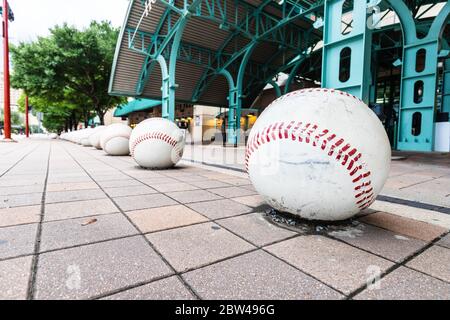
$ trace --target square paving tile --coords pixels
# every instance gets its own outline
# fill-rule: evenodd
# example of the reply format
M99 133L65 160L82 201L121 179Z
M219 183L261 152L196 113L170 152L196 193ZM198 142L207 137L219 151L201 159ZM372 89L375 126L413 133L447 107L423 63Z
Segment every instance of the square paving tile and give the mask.
M143 233L147 233L189 225L208 221L207 219L194 211L181 205L166 207L127 212L127 214L133 222Z
M34 177L21 178L17 177L9 179L5 179L5 177L3 177L0 181L0 187L14 187L21 186L40 185L44 185L45 181L45 176L38 176L40 177L32 178Z
M425 273L445 281L450 282L450 249L438 246L434 246L427 250L408 263L407 266L414 269Z
M153 186L154 185L158 185L168 183L179 183L179 181L175 179L162 176L161 177L147 178L148 177L144 178L137 177L136 179L147 185Z
M8 187L0 187L0 195L7 196L13 195L17 195L33 193L42 193L44 189L44 185L35 184L35 185L22 186Z
M115 206L113 202L108 199L102 199L98 200L93 200L72 202L53 204L46 204L45 209L44 221L50 221L68 219L75 218L114 213L119 212L118 208Z
M0 209L0 227L10 226L23 224L38 223L40 220L41 206L39 205L37 206L23 207L4 209Z
M71 191L84 190L99 189L98 185L94 182L79 182L75 183L64 183L48 184L47 187L47 192Z
M27 298L28 284L31 271L32 256L28 256L10 260L2 261L0 263L0 300L24 300Z
M251 208L246 206L227 199L222 200L212 201L189 204L188 205L190 208L204 215L213 220L239 215L252 212L254 210Z
M258 195L254 195L252 196L241 197L230 199L232 200L245 205L256 208L264 205L267 205L264 200L262 196Z
M88 200L92 200L106 198L104 192L98 189L99 190L83 190L71 191L51 192L47 192L46 197L46 203L53 203L68 202Z
M136 196L122 197L114 198L114 200L120 208L124 211L132 211L137 210L154 208L171 206L172 205L176 205L177 203L168 197L162 194L156 194L142 195Z
M44 223L42 227L41 244L40 248L41 252L91 243L105 240L133 235L137 235L138 231L134 227L121 213L116 214L106 215L92 217L87 217L79 219L75 219L53 222ZM89 224L89 222L94 222Z
M195 191L175 192L166 194L170 197L184 204L191 203L206 201L209 201L222 199L222 197L216 195L210 192L203 190L197 190Z
M92 174L92 178L97 182L115 181L119 181L120 180L125 181L130 180L130 177L124 174L120 173L116 171L113 171L109 174L105 174L99 175L101 174L95 175L97 174ZM111 183L114 184L116 183Z
M173 276L172 277L154 282L146 285L131 289L127 291L123 292L104 298L104 300L163 300L167 301L180 300L195 300L195 296L191 293L177 277Z
M233 178L232 176L228 176L224 178L220 178L217 180L220 180L226 183L236 186L245 186L252 185L251 181L249 179L239 178Z
M138 186L142 186L144 185L140 182L136 180L130 179L126 179L128 180L122 180L102 181L98 181L98 184L103 188L124 188Z
M202 299L213 300L286 300L339 299L344 297L337 292L309 276L299 271L285 263L262 251L257 251L184 274L183 277L199 295Z
M72 176L60 175L62 176L53 177L49 176L48 180L48 184L54 184L79 183L88 183L92 182L92 180L88 175Z
M40 205L42 201L42 193L34 193L30 194L14 195L4 196L0 196L0 209L5 208L21 207L25 206L29 206Z
M383 212L394 214L408 219L412 219L443 227L450 230L450 215L443 214L438 212L417 208L391 203L380 201L376 201L370 208L378 211Z
M285 241L268 247L267 250L279 257L295 266L306 273L311 275L338 290L346 294L348 294L365 285L370 280L372 275L369 271L374 268L379 268L380 272L383 272L393 265L393 263L340 242L320 236L303 236L297 238Z
M158 193L157 191L152 188L151 188L147 186L144 185L140 186L131 186L124 188L125 187L113 188L105 188L104 191L111 197L121 197L128 196L145 195Z
M418 239L430 242L443 234L448 231L448 229L420 221L409 219L395 215L390 214L381 212L378 212L365 217L359 220L367 223L386 229L390 230L394 232Z
M450 249L450 234L448 234L448 235L441 239L437 244L439 245Z
M329 235L357 247L382 256L390 260L397 262L401 262L412 255L416 252L425 247L427 243L423 241L403 236L374 226L364 224L360 224L357 226L352 226L340 231L329 232Z
M197 181L189 182L190 184L195 186L201 189L206 189L219 188L230 187L231 185L221 181L217 180L213 180L207 179L209 180Z
M189 184L185 183L177 182L179 183L154 184L152 187L160 192L165 193L169 192L186 191L198 190L199 188Z
M166 258L177 271L182 272L221 260L256 248L246 242L213 223L207 223L198 225L150 234L146 236L156 247L159 252Z
M119 206L123 211L131 211L143 209L161 207L174 205L178 204L176 202L164 195L160 194L152 194L150 195L144 195L124 197L115 198L114 200Z
M35 241L38 224L29 224L31 225L14 226L12 227L0 228L0 259L3 259L15 257L23 255L27 255L34 254Z
M238 197L255 195L257 193L254 191L239 187L229 187L227 188L219 188L208 190L211 192L226 198L233 198Z
M246 215L222 220L218 223L252 243L258 246L264 246L296 235L296 233L279 227L269 222L264 218L263 213L256 213L254 214Z
M366 289L355 297L356 300L450 300L450 284L410 269L405 267L401 267L382 279L378 287L374 287L371 289Z
M168 267L141 236L117 240L42 254L39 259L36 281L36 299L85 299L105 294L118 289L148 281L172 273Z

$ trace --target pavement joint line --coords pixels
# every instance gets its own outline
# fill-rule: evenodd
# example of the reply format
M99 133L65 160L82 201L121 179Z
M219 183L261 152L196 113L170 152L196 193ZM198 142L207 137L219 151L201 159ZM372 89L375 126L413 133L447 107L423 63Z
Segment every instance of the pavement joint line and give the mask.
M438 237L430 242L422 248L415 252L405 259L399 263L396 263L380 275L378 281L382 281L385 277L392 273L401 267L405 267L412 270L416 271L427 276L441 281L445 283L450 283L441 279L437 278L434 276L412 268L407 266L407 262L408 263L429 249L436 245L437 242L450 233L450 231L444 235ZM356 296L368 288L367 284L366 284L352 292L348 297L349 300L353 299Z
M379 195L377 199L379 201L402 205L419 209L423 209L425 210L437 212L445 214L450 214L450 208L442 206L419 202L405 199L397 198L383 195Z
M256 247L253 251L246 252L239 254L235 257L229 257L200 267L192 268L192 270L185 270L182 274L207 267L215 264L235 258L242 255L250 253L254 251L261 250L269 254L279 260L285 263L299 271L307 275L326 286L338 292L348 299L352 299L352 294L358 290L358 289L348 295L344 294L343 292L338 289L331 286L321 280L302 270L293 265L281 258L271 253L264 248L271 245L277 244L278 242L268 245L264 246L265 247L256 246L252 243L246 239L237 234L225 227L217 223L204 215L200 213L198 213L210 221L208 222L204 222L199 224L205 224L211 222L220 225L224 229L233 234L242 240ZM336 239L327 235L323 235L330 238L333 240L339 241L345 244L372 255L378 256L378 257L391 262L394 263L393 267L387 269L384 276L397 269L401 265L407 263L408 259L404 259L400 264L387 258L373 253L358 247L349 244L339 239ZM128 176L132 178L137 180L137 179L125 173L120 169L113 166L103 161L98 160L102 162ZM427 246L425 246L422 250L417 251L416 254L419 255L420 253L425 251ZM298 232L299 233L291 238L293 238L305 236ZM361 292L367 287L367 285L363 285ZM189 226L186 226L175 228L176 229L185 228ZM161 254L154 248L151 243L152 248L159 254ZM284 239L279 241L282 242L290 239ZM97 158L91 155L89 155L95 159ZM173 200L179 203L176 199L171 199ZM181 205L186 206L185 204L181 203ZM175 179L180 181L178 178L173 178ZM160 232L164 232L162 231L158 231L154 233ZM389 269L394 269L390 272Z
M160 256L173 270L187 288L193 292L198 299L200 299L200 297L188 283L182 278L180 273L171 265L157 249L140 230L128 216L122 211L127 218L144 237L149 244ZM257 248L254 250L258 250L258 247L251 243L251 242L222 226L221 227L225 230L231 233L252 246ZM208 220L200 224L212 223L218 225L213 220L201 213L194 210L193 210ZM126 173L122 170L100 160L98 160L113 168L120 171L121 173L131 177L131 176ZM191 208L175 199L174 199L167 195L164 195L176 202L180 205L192 210ZM225 261L236 257L227 257L222 260ZM184 273L190 271L197 270L199 267L197 267L192 270L183 271ZM208 265L210 265L221 262L223 261L216 261ZM239 256L250 252L247 251L236 256ZM176 228L177 229L187 228L187 226ZM205 202L210 202L209 200ZM157 232L162 232L161 230ZM206 265L201 267L206 267ZM95 159L95 157L91 156ZM120 210L119 206L117 206ZM135 179L134 177L131 178Z
M442 206L438 206L404 199L387 196L379 195L377 200L396 204L402 204L406 206L434 211L447 214L450 214L450 208ZM241 173L246 173L245 170L240 169L226 166L222 165L213 164L194 160L184 159L185 161L190 162L202 164L206 166L216 167L229 170L243 172ZM428 181L432 181L439 178L435 178ZM416 172L424 171L420 170Z
M27 300L33 300L35 296L35 292L36 278L38 269L39 255L41 238L42 230L42 223L44 219L45 211L46 192L48 179L50 168L50 162L52 151L52 144L50 141L49 146L47 164L47 168L45 180L44 187L42 194L41 209L40 216L40 220L38 224L36 235L35 242L34 254L32 260L31 269L27 293Z
M339 289L338 289L318 278L306 271L301 269L282 258L272 253L263 247L262 250L263 251L268 254L280 261L288 265L298 271L304 274L317 281L323 285L337 292L342 295L343 295L344 299L347 295ZM296 236L299 238L304 236L300 235Z
M228 228L227 228L222 225L216 223L208 217L201 213L197 212L197 213L206 218L210 222L204 222L204 224L209 223L213 223L221 226L225 230L229 232L245 242L246 242L257 249L239 254L233 257L224 258L224 259L198 267L183 271L185 273L203 268L238 257L243 255L248 254L254 251L262 250L277 259L287 264L302 273L307 275L312 278L329 288L341 294L345 297L347 296L341 291L331 286L323 281L304 271L289 263L283 259L275 255L264 249L265 246L257 246L248 240L244 238ZM305 236L299 232L294 236L292 236L292 239L299 237ZM270 245L272 245L286 241L286 239L284 239L274 243ZM121 169L116 168L116 169L125 174ZM114 168L115 168L107 163L102 161L104 163ZM155 247L154 249L155 251L159 253ZM184 280L183 278L183 283L187 283ZM177 200L173 199L174 201L178 202ZM184 206L186 204L180 204ZM181 228L186 228L185 226ZM152 248L154 246L151 244Z
M177 271L169 262L149 240L141 231L135 223L131 219L118 205L114 200L114 199L107 195L108 197L114 204L120 212L136 230L141 236L144 240L149 246L156 254L177 277L188 290L198 299L200 299L199 295L195 291L180 275ZM88 174L89 174L68 150L64 147L63 147L73 160ZM102 191L106 194L102 187L95 181ZM120 169L119 171L123 173Z
M87 243L79 244L60 248L45 250L39 252L39 256L40 255L57 252L72 249L90 246L104 243L114 241L127 239L140 236L142 234L138 233L134 233L129 235L110 238L102 240L94 241Z
M406 186L398 188L400 189L398 190L402 190L410 188L416 186L426 183L431 182L435 180L439 179L446 176L447 175L442 175L444 176L435 177L419 182Z
M157 277L149 281L145 281L125 287L118 289L102 294L91 297L89 300L100 300L118 294L129 291L130 290L138 288L155 283L159 281L171 278L177 276L174 274L170 274L163 276Z
M36 150L39 146L34 147L31 151L27 153L16 162L8 169L1 174L0 173L0 178L4 177L6 175L15 167L26 158Z

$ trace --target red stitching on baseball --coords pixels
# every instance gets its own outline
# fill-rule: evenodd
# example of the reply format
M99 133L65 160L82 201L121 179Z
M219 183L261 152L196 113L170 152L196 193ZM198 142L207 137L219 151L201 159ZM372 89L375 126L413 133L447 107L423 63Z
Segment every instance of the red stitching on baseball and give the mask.
M174 147L176 146L178 142L167 134L160 132L154 132L150 133L144 134L135 139L135 142L132 144L131 149L131 154L133 158L134 156L134 151L138 145L145 141L150 140L160 140Z
M246 151L245 165L247 172L251 156L258 150L260 146L277 140L290 140L307 143L315 147L320 147L321 150L326 151L326 146L338 137L332 133L327 129L318 132L322 132L316 135L312 141L311 137L319 129L318 125L313 125L309 122L302 128L303 122L298 122L290 134L289 132L295 123L295 120L288 123L283 122L272 124L253 135L249 142ZM345 140L341 138L336 141L330 148L327 156L333 157L336 149L343 145L335 158L346 170L352 178L365 167L361 162L362 154L348 143L344 144ZM372 184L370 177L372 172L368 171L358 176L352 180L354 186L356 204L359 209L363 210L371 206L375 200ZM282 129L286 124L287 126L283 134Z

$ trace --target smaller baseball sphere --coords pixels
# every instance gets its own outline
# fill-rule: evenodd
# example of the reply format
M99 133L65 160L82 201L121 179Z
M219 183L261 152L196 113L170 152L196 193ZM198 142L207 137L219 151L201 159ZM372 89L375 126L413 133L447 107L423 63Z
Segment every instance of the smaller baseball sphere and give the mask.
M183 130L179 129L177 125L167 119L157 118L153 118L144 121L137 126L133 131L130 138L130 149L133 159L142 167L152 169L167 169L176 165L181 159L183 155L185 144L185 135Z
M291 213L307 220L338 221L349 219L370 206L381 191L389 175L391 156L391 147L385 130L376 115L359 99L347 93L329 89L307 89L290 93L278 99L267 108L258 119L250 134L246 154L246 165L249 176L255 188L272 207L279 211Z
M103 131L107 128L104 126L100 126L95 128L93 134L89 137L89 141L91 145L95 148L101 150L100 141Z
M124 156L129 155L129 140L132 130L129 126L123 124L117 123L119 124L113 124L107 127L102 133L100 141L101 148L108 154L114 156Z

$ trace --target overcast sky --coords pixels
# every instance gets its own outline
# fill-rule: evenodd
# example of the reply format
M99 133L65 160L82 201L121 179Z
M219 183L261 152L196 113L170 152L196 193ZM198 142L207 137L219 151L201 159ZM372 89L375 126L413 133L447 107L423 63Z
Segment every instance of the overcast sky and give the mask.
M10 24L10 42L13 43L33 41L37 36L44 35L48 35L48 29L57 24L61 24L65 22L80 28L87 26L93 20L106 20L111 21L114 26L121 26L124 20L128 4L128 0L9 0L9 3L14 13L15 21ZM0 63L1 69L3 69L2 63ZM3 58L2 53L0 57Z

